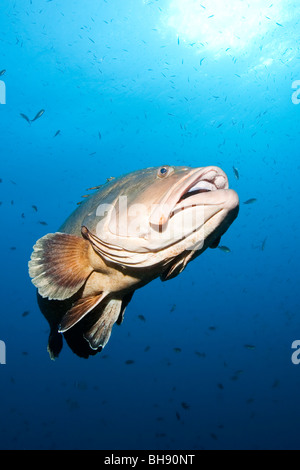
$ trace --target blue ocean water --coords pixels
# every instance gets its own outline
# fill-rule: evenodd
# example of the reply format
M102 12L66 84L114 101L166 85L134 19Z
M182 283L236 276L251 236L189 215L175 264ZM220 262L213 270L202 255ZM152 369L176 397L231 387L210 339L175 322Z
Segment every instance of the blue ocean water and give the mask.
M225 9L224 2L187 0L89 0L0 0L0 75L1 234L2 296L0 322L1 357L0 372L0 449L299 449L299 403L300 365L292 363L292 342L300 340L299 299L299 144L300 94L299 4L295 1L233 1ZM240 214L221 241L231 251L209 250L192 262L180 276L163 284L159 279L137 291L128 307L122 326L115 326L111 338L103 352L86 360L78 357L65 345L58 360L51 361L47 352L48 325L38 308L35 289L29 280L27 264L37 238L57 230L89 187L101 184L109 177L161 164L199 166L218 165L228 174L230 186L240 194ZM21 113L32 120L42 108L45 114L29 124ZM255 197L253 204L243 203Z

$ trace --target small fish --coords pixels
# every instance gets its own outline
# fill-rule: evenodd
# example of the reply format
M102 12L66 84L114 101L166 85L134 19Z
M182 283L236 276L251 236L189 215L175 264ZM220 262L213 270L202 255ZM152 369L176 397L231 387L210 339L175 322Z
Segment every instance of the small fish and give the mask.
M6 72L6 71L4 68L1 72L0 70L0 76L3 76Z
M218 246L219 249L225 253L229 253L232 251L226 246Z
M33 208L36 213L38 210L37 206L33 205L32 204L32 208Z
M45 226L49 225L44 221L39 221L38 223L44 226Z
M206 353L202 353L197 351L195 351L195 353L198 357L202 358L206 358Z
M173 350L177 353L182 351L181 348L177 347L173 348Z
M245 348L249 350L254 350L255 348L255 346L253 345L248 344L244 345Z
M99 188L103 185L98 185L100 186L95 186L87 189L86 191L95 190L101 189Z
M205 57L201 59L200 61L200 65L201 67L202 63L205 59Z
M176 417L179 422L181 418L180 419L180 415L176 410Z
M186 402L182 402L181 404L182 408L186 410L190 409L190 407Z
M277 22L276 23L277 25L281 27L283 27L283 25Z
M267 239L267 236L263 241L261 247L261 251L264 251Z
M30 120L25 114L21 113L20 112L20 116L24 119L30 124L31 124L31 121Z
M218 384L217 385L220 390L224 390L224 386L220 383Z
M132 364L134 363L134 360L127 360L126 359L125 364L129 364L127 365Z
M272 386L273 390L275 388L278 388L280 384L280 382L277 378L275 381L274 379L274 382Z
M138 317L141 321L145 322L146 320L146 318L142 315L138 315Z
M256 198L253 198L249 199L243 203L246 205L252 204L256 202L258 200Z
M237 168L233 166L232 168L233 168L234 175L237 180L239 180L239 172Z
M180 38L178 36L178 42L177 40L179 46L180 44Z
M29 311L25 311L22 313L22 317L24 317L28 316L30 312Z
M54 136L55 137L59 135L60 134L60 130L57 130L57 131Z
M98 132L99 141L100 140L102 139L102 136L100 132Z
M43 109L41 110L40 110L34 118L34 119L31 120L31 122L33 122L41 117L45 112L45 110Z

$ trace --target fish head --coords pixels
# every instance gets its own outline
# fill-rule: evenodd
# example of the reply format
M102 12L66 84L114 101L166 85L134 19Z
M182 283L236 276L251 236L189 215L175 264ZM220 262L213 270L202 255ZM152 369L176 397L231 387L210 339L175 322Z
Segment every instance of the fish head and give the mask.
M225 232L238 214L239 201L237 193L229 188L227 175L219 168L214 166L197 168L185 167L176 167L166 165L137 171L108 183L109 187L98 200L97 204L82 222L82 235L91 241L95 250L107 261L137 268L164 265L184 254L184 259L191 259L201 253L209 246L213 247L216 242Z

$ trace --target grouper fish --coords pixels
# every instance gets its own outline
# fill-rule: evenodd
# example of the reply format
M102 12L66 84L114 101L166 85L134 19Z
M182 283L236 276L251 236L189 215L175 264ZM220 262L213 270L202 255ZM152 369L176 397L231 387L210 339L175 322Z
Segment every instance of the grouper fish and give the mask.
M164 166L141 170L110 180L84 200L62 225L58 232L45 235L36 242L29 263L29 274L38 292L38 304L50 326L48 349L51 359L56 358L63 347L63 336L74 353L86 358L102 350L109 340L113 325L122 323L125 310L135 291L158 277L165 281L173 278L182 272L188 263L209 248L216 248L222 236L237 216L239 208L238 194L229 188L227 175L219 168L212 166L200 168Z

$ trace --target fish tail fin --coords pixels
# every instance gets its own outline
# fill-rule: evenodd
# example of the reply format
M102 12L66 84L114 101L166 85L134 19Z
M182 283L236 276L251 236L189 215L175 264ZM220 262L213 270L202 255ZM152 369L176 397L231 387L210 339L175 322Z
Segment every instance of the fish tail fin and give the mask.
M89 242L81 237L58 232L53 234L48 234L37 241L29 263L29 274L32 279L33 284L37 287L38 291L41 296L50 300L64 300L69 298L79 290L93 271L93 267L90 264L88 254L90 246Z

